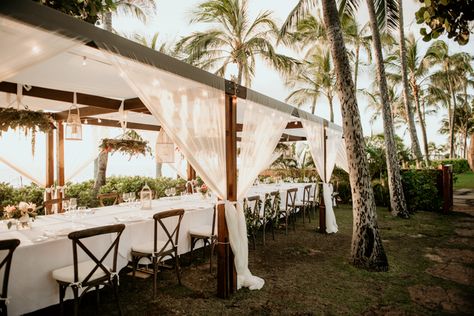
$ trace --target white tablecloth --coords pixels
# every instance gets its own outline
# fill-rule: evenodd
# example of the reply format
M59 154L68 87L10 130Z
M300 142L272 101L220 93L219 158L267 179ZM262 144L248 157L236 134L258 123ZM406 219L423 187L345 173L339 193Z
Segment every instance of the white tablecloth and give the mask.
M126 226L120 241L118 263L119 270L127 265L130 251L132 245L152 240L154 226L152 217L156 212L177 208L185 208L185 214L182 220L178 245L178 250L180 254L190 251L190 240L188 232L189 228L212 223L212 218L214 201L210 199L204 200L199 194L182 198L158 200L153 201L151 210L141 210L137 207L121 206L114 206L98 208L95 213L73 218L69 216L60 214L44 216L39 216L32 224L32 229L19 231L14 228L8 230L5 223L0 223L0 239L19 238L21 243L14 253L10 275L9 289L8 296L10 300L8 307L10 315L17 315L37 310L60 302L57 282L51 276L52 270L72 264L72 242L66 237L70 231L123 222ZM93 243L87 244L94 251L100 251L104 252L112 240L111 235L105 235L95 239ZM161 238L159 233L159 239L167 240L164 232ZM52 236L44 240L39 240L45 235ZM72 291L68 290L68 298L72 298ZM88 259L84 256L82 260Z
M278 184L274 183L275 184L262 184L255 186L251 187L246 195L249 196L259 195L263 199L265 194L275 191L280 191L280 208L285 210L286 204L286 190L293 188L297 188L298 190L296 196L296 201L302 201L304 193L304 187L310 183L282 183ZM311 198L314 191L315 185L311 183L312 187L310 192Z

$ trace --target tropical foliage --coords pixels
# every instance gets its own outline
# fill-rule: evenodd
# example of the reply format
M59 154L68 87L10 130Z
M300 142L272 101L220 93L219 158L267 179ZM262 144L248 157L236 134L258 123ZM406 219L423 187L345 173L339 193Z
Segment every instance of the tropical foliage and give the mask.
M130 157L134 155L142 155L151 154L151 149L148 145L148 142L142 139L142 138L136 131L130 130L118 138L112 139L107 138L103 139L101 145L98 147L103 151L112 153L116 152L120 152L129 155Z

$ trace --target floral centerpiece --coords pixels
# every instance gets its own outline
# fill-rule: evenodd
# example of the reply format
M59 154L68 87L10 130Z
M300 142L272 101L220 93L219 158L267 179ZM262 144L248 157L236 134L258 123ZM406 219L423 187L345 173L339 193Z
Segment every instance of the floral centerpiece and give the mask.
M34 203L20 202L18 206L12 205L8 205L3 208L3 220L10 220L7 222L7 226L10 230L10 227L16 222L10 219L15 219L19 229L24 229L29 228L29 224L30 216L34 219L37 215L36 210L36 206Z
M208 192L209 191L207 186L206 184L202 184L199 190L203 197L206 197Z

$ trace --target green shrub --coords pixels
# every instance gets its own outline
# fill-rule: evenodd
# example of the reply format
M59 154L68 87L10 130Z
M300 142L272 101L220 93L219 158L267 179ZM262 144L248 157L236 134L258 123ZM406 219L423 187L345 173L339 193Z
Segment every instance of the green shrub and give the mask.
M338 191L338 196L340 199L342 204L347 204L351 203L352 199L351 187L350 186L349 182L343 181L345 182L338 182L337 185L338 186L334 189Z
M404 170L401 172L403 189L408 209L411 212L422 210L425 211L439 211L442 204L442 199L439 195L437 184L437 178L440 171L434 170Z
M88 180L83 182L74 184L70 183L67 184L66 197L75 198L77 199L77 206L98 207L98 199L94 196L93 191L94 180Z
M14 189L10 184L2 182L0 182L0 207L3 209L4 206L15 204L14 197Z
M41 206L43 204L44 196L44 188L40 187L39 186L35 184L31 184L14 190L14 200L18 203L22 201L24 201L36 204L37 206Z
M390 197L389 190L387 185L383 185L378 181L373 181L372 183L372 187L374 195L375 202L377 206L386 207L390 206Z
M436 160L431 162L431 166L436 169L437 169L439 165L452 165L453 167L453 173L455 174L459 174L464 173L469 171L470 169L468 162L466 159L445 159L443 160Z

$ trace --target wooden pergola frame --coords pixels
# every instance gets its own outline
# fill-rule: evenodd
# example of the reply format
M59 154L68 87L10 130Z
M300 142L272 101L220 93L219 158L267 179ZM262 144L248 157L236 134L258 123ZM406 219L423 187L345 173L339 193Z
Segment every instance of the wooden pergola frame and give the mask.
M29 0L5 0L0 3L0 17L5 17L20 21L31 26L83 41L86 45L96 48L113 48L115 52L123 57L131 59L220 90L225 91L226 161L226 172L228 201L236 201L237 195L237 132L242 131L242 125L237 123L237 99L246 99L267 107L292 113L293 117L300 118L301 111L273 98L269 97L168 56L69 16ZM218 244L217 248L218 258L217 296L227 298L236 291L237 281L232 252L229 245L229 240L223 205L219 205L218 210ZM93 116L117 112L121 104L119 100L86 94L78 93L77 98L78 103L87 106L80 108L83 119L88 119L89 124L95 125L120 127L119 121L101 118L101 122ZM23 95L57 101L72 102L74 92L37 87L33 87L28 91L23 91ZM64 184L64 133L62 124L58 124L56 135L58 185ZM47 136L47 151L46 168L47 178L46 187L51 186L54 182L54 132L50 131ZM148 110L141 100L137 98L124 100L124 109L130 111L149 114ZM127 123L128 127L141 130L160 131L160 126L138 123ZM0 82L0 91L15 94L18 84L10 82ZM283 133L281 141L295 141L306 140L306 138ZM301 122L297 119L287 124L287 129L295 129L302 128ZM52 114L59 123L67 118L67 111ZM325 127L329 126L327 121L305 112L304 119L324 121Z

